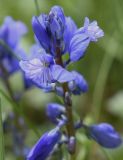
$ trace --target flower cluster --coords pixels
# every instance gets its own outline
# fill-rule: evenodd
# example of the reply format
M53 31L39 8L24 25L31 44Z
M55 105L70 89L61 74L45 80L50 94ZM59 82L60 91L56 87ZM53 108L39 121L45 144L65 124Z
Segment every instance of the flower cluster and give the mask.
M102 37L104 33L103 32L98 26L96 21L90 23L88 18L85 18L84 27L77 29L76 25L73 20L69 17L64 17L64 13L62 8L58 6L54 6L48 15L44 14L42 14L38 17L33 17L32 20L32 25L35 36L37 43L35 47L34 46L35 54L28 59L23 59L20 63L20 65L22 69L25 73L27 78L32 80L36 85L47 91L50 91L55 90L57 92L61 91L62 93L62 89L58 88L58 86L56 86L56 82L60 83L69 82L69 88L73 93L78 94L87 91L88 85L87 87L87 83L83 77L78 73L76 71L70 72L65 69L67 65L78 60L83 57L88 46L91 41L97 41L98 38ZM65 61L64 62L61 60L63 55L68 53L69 54L69 58Z
M99 27L96 21L90 22L88 18L86 17L84 22L84 26L78 29L71 17L65 17L63 9L59 6L54 6L48 14L41 14L40 16L32 18L32 25L35 37L36 43L33 47L33 54L27 59L23 58L20 62L20 67L25 73L26 77L32 81L36 85L42 89L46 92L54 91L57 95L62 96L64 101L64 105L59 104L55 103L51 103L47 105L47 115L52 122L57 126L52 130L44 134L35 145L30 152L28 156L28 160L35 160L40 159L44 160L51 155L54 150L56 145L63 143L67 144L68 150L70 154L73 154L75 150L75 129L78 128L83 127L86 131L88 137L95 140L98 143L104 147L111 148L118 147L121 143L121 139L119 135L113 128L111 125L102 123L103 124L89 126L80 123L79 125L73 122L72 114L72 109L71 94L77 95L86 92L88 89L88 85L86 81L82 75L76 71L68 71L67 66L74 62L79 61L85 54L87 48L91 42L95 42L104 35L103 30L99 28ZM63 131L62 128L65 124L67 131ZM67 54L65 61L63 56ZM66 138L64 141L62 137Z
M44 134L38 141L31 150L27 158L29 160L35 160L39 159L44 160L48 158L54 151L56 146L64 143L66 145L67 143L69 152L72 150L75 144L75 137L70 137L70 140L69 138L66 134L64 135L60 129L67 123L67 118L65 114L66 112L65 107L56 103L49 103L47 106L46 111L47 115L49 118L57 127L48 132L44 133ZM86 134L89 139L93 139L94 140L100 145L103 147L111 149L115 148L121 145L122 141L121 137L120 136L110 124L106 123L102 123L88 126L81 122L77 122L74 127L75 129L82 128L84 129Z
M68 67L71 63L78 62L85 54L90 42L97 42L99 38L103 37L104 33L102 29L98 25L96 21L90 22L89 18L86 17L84 21L84 25L78 29L71 17L65 17L63 9L59 6L53 6L48 14L42 14L39 16L34 16L32 19L32 26L36 43L31 47L31 54L28 58L24 52L21 48L19 44L20 38L27 32L27 28L22 22L18 21L14 21L11 17L7 17L4 22L4 23L0 28L0 77L7 78L4 76L7 76L19 69L19 65L23 73L23 78L26 89L30 87L32 83L43 90L45 92L53 92L59 96L63 99L64 104L51 103L47 104L46 113L50 121L55 125L54 129L47 132L41 137L33 147L29 153L27 157L28 160L45 160L52 155L55 150L63 144L67 146L68 151L71 155L75 153L76 143L76 133L79 128L83 128L88 138L94 140L103 147L110 148L115 148L119 146L122 142L120 135L116 132L112 126L106 123L97 124L93 125L87 125L82 122L75 122L72 112L72 102L71 95L79 95L85 93L88 89L88 85L83 75L74 70L69 72ZM15 139L13 141L18 140L18 144L14 143L18 155L21 153L25 154L25 146L21 142L23 135L21 136L19 131L15 132L16 128L12 126L12 131ZM21 58L19 63L15 56ZM22 146L23 150L21 150L18 146Z

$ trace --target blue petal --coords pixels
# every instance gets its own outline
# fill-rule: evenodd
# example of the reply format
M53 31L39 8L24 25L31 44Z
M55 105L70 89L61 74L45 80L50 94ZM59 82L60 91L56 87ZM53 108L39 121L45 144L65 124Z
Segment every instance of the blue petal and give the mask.
M59 18L62 23L65 24L65 18L63 9L59 6L54 6L53 8L52 6L50 13L52 13Z
M52 75L54 80L59 82L62 83L67 82L73 80L74 80L74 78L73 74L65 69L58 65L52 65L51 69Z
M52 122L56 124L58 123L58 119L59 119L61 114L65 113L65 109L64 106L60 105L56 103L49 103L47 106L47 110L46 111L47 115Z
M75 71L72 71L72 73L75 78L75 80L70 82L69 82L68 86L69 84L69 89L71 90L73 94L78 95L76 94L80 94L87 91L88 89L88 85L86 81L82 75Z
M8 27L7 27L3 24L0 28L0 39L4 41L6 44L8 41L9 31Z
M56 86L55 89L56 94L59 96L63 97L64 96L64 92L62 87L58 86Z
M52 64L53 62L51 61L53 61L51 56L46 54L43 54L39 55L39 56L29 60L21 60L20 62L20 66L25 73L27 78L30 79L39 86L46 85L49 83L53 82L53 77L49 66L47 66L51 64L50 63Z
M66 17L66 25L64 33L65 49L65 52L67 52L69 47L70 41L74 34L77 29L77 27L75 23L74 22L71 17Z
M22 74L24 83L24 88L27 89L31 88L33 85L33 83L30 79L26 78L27 77L23 74L25 73Z
M44 134L38 141L34 146L29 153L27 157L28 160L46 160L52 151L55 145L57 144L61 137L61 134L58 128L56 128L52 130L51 131Z
M62 8L58 6L53 6L55 7L52 7L50 12L49 15L49 25L51 33L54 39L55 38L58 40L62 39L63 37L65 26L65 18L64 13Z
M70 56L70 60L73 62L77 61L84 56L86 50L89 44L90 40L87 36L87 35L83 33L84 34L75 34L72 38L70 42L69 50Z
M93 125L89 127L89 136L102 146L108 148L115 148L121 145L122 141L120 136L115 130L112 126L106 123L102 123L98 125Z
M90 41L94 41L95 42L100 38L104 36L104 32L103 31L98 25L97 21L94 21L90 23L89 18L86 17L84 22L84 26L79 29L76 33L76 34L79 33L80 34L81 33L85 33L90 39Z
M3 40L4 44L5 42L11 50L16 54L18 58L23 57L25 57L25 53L24 52L19 46L19 41L22 36L27 32L27 28L24 23L23 23L20 21L15 21L11 18L13 17L6 17L3 24L0 28L0 39ZM9 52L7 49L2 46L0 46L0 50L1 54L0 57L2 60L2 62L5 68L9 74L10 74L18 70L19 68L19 63L17 59L10 53Z
M18 59L27 59L27 55L23 49L19 46L17 46L14 50L15 55L19 58ZM18 61L19 60L17 60L17 61Z
M42 47L43 46L46 50L49 50L50 44L50 40L46 31L46 30L43 20L43 15L38 16L40 17L33 17L32 20L32 24L33 30L35 34L35 35L40 43Z
M58 40L62 38L63 36L63 30L64 32L62 24L58 21L57 17L53 17L50 24L50 28L52 35L52 37L56 38Z
M0 28L0 39L2 39L11 49L15 49L16 48L21 37L27 32L27 28L24 23L23 23L20 21L15 21L10 17L6 17L3 24Z
M39 55L42 54L46 54L46 52L43 47L38 44L36 44L32 45L32 47L30 49L30 59L32 59L39 56L40 57ZM47 55L48 55L48 54L47 53Z
M54 89L55 83L49 83L40 85L38 86L46 93L54 91Z
M90 42L91 41L95 41L95 42L104 35L104 33L102 29L100 29L96 21L94 21L91 23L90 23L88 18L87 17L85 18L84 27L82 27L76 31L73 37L70 42L69 53L70 51L70 60L74 62L75 61L77 61L84 56L86 50Z
M104 33L102 29L100 28L99 27L97 23L97 21L94 21L89 24L89 20L86 16L84 24L85 28L87 28L86 31L86 35L87 33L91 41L95 41L95 43L98 39L99 38L103 37L104 35Z
M15 21L10 17L6 17L6 18L3 25L7 28L8 28L8 33L7 44L11 47L13 48L16 47L16 46L18 43L21 37L26 33L27 33L27 28L24 23L23 23L20 21Z

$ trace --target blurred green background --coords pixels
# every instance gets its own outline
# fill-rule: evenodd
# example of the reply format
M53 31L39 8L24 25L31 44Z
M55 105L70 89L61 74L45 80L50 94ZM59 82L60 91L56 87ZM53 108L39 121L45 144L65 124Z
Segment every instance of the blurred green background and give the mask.
M89 85L89 91L83 95L76 97L73 96L73 103L75 111L89 124L90 123L106 122L111 123L123 136L123 1L121 0L39 0L40 11L43 12L48 13L50 9L53 5L59 5L63 7L66 16L71 16L79 27L83 26L84 19L86 16L93 20L97 20L100 27L104 30L105 36L96 43L91 43L88 49L85 57L76 64L71 64L71 69L76 70L83 74ZM43 132L52 128L52 124L48 121L45 115L45 106L49 101L55 102L60 100L53 94L47 94L43 93L40 89L35 88L29 90L22 95L21 104L24 115L27 117L31 124L33 124L41 135ZM6 16L12 16L16 20L21 20L28 26L29 30L27 36L23 38L22 45L28 53L30 47L34 42L33 34L31 26L31 20L32 16L37 14L36 9L34 4L34 0L0 0L0 25ZM94 142L90 142L81 131L77 135L78 141L77 156L76 160L123 160L123 145L115 150L109 150L103 149ZM12 86L14 92L21 92L23 89L22 78L20 73L16 73L10 77L10 82ZM7 115L12 109L12 105L2 94L0 95L2 102L2 114L4 120ZM27 137L26 142L30 147L37 141L38 138L29 125L29 132ZM8 146L11 146L11 142L8 141L9 137L5 134L6 156L6 160L12 160L16 159L11 151ZM1 81L0 88L6 92L5 88Z

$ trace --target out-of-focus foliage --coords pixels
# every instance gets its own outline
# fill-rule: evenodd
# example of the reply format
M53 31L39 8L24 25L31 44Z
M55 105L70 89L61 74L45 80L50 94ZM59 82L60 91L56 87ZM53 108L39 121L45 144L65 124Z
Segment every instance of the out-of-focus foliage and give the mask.
M108 100L107 104L109 108L109 110L112 114L116 115L120 118L123 118L123 106L122 108L123 104L123 92L121 91L120 91L117 93Z
M83 26L84 17L87 16L92 20L97 20L100 26L104 31L105 35L97 44L93 43L90 45L84 58L76 65L72 64L70 68L77 69L81 73L82 73L87 80L89 85L89 91L84 95L77 97L73 97L74 108L86 122L90 123L99 121L108 122L114 125L117 130L123 135L123 92L119 92L123 90L123 1L121 0L62 0L39 0L40 12L48 12L51 6L56 5L61 5L64 9L66 15L70 16L74 19L78 26ZM49 123L44 113L46 103L52 101L60 101L52 94L45 94L39 89L34 88L26 92L22 97L21 104L23 113L25 114L31 123L37 127L40 135L45 131L51 128ZM34 3L34 0L0 0L0 24L2 24L4 18L9 15L15 19L23 21L28 27L29 31L26 37L22 41L22 45L29 54L29 48L34 41L33 33L31 26L31 20L32 16L37 14ZM77 156L77 160L123 160L123 145L116 150L105 150L101 148L93 142L88 141L88 139L82 134L78 133L76 138L80 141L78 143ZM20 92L23 90L22 77L20 73L10 76L10 82L12 86L14 92ZM4 97L0 95L2 102L3 120L12 109L12 104ZM31 147L35 142L38 138L34 132L32 131L29 125L29 132L26 140L26 144ZM10 141L8 136L6 134L5 138L6 152L6 160L13 160L13 153L10 152ZM0 89L4 90L6 94L7 93L5 88L2 82L0 82ZM119 93L116 95L114 94Z

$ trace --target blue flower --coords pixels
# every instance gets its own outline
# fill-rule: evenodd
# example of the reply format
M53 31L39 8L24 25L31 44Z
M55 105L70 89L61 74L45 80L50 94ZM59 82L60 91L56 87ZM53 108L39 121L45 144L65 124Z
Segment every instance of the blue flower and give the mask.
M122 141L120 136L110 124L104 123L100 123L102 124L94 125L90 126L87 130L88 134L89 137L93 139L102 146L106 148L115 148L121 145Z
M24 71L22 74L24 82L24 85L25 89L28 89L34 85L35 85L35 84L45 92L47 93L48 92L53 92L53 91L57 90L56 84L54 82L50 83L41 83L41 84L37 81L34 80L27 75L24 74ZM29 60L36 59L34 58L41 59L39 58L40 56L42 57L43 55L46 55L46 57L51 57L52 64L53 62L54 64L53 57L49 56L51 55L46 54L45 50L40 46L38 45L40 44L36 44L32 45L32 46L30 50L30 54L31 53L29 57L25 56L22 58L24 62L27 62L28 64ZM41 55L42 54L43 54L42 56ZM49 63L48 61L47 63Z
M75 80L69 82L68 84L69 88L72 92L73 94L77 95L87 91L88 89L88 85L86 81L82 75L75 71L72 71L72 73L75 78Z
M90 40L91 41L97 41L99 37L100 38L104 36L104 34L103 30L99 28L97 21L94 21L90 23L89 19L90 18L86 17L84 23L84 27L83 27L77 30L79 31L75 32L81 34L82 33L86 33Z
M33 17L32 20L32 24L33 30L37 39L42 47L48 52L54 55L55 50L54 43L57 44L57 40L60 46L61 42L62 44L63 34L64 36L65 22L65 18L62 7L57 6L53 6L55 7L52 7L50 12L49 15L43 14L42 14L38 17Z
M98 39L104 35L104 33L102 29L100 29L96 21L94 21L90 23L89 19L86 17L85 19L84 26L79 29L77 29L77 27L73 20L72 21L71 17L65 17L63 10L60 6L55 6L53 7L52 7L50 12L48 15L44 14L42 14L38 17L33 17L32 22L33 29L36 37L40 44L45 50L47 52L51 54L55 57L56 55L56 48L59 47L61 52L61 54L69 53L70 61L73 62L77 61L84 56L86 50L90 42L92 41L96 42Z
M47 54L44 52L40 54L36 54L35 57L28 60L21 60L20 62L20 66L25 73L27 78L30 79L36 84L40 87L45 88L46 88L52 83L57 82L62 83L70 81L74 79L73 75L69 72L60 66L54 63L54 60L52 56Z
M27 29L25 25L20 21L15 21L10 17L6 17L3 24L0 28L0 38L1 42L8 46L12 51L16 53L18 57L20 57L24 55L24 51L21 48L19 44L20 39L27 31ZM19 69L19 65L18 61L6 47L0 44L0 61L1 61L3 66L8 73L12 73L17 70ZM2 76L2 71L0 71L1 73Z
M61 131L60 133L59 128L56 127L55 129L51 130L51 131L44 134L38 141L31 150L27 157L27 160L45 160L50 155L54 148L54 147L59 141L61 137Z
M76 31L74 35L71 39L69 47L70 59L70 60L74 62L77 61L84 56L86 50L90 42L92 41L96 42L98 38L102 37L104 34L103 30L99 28L99 27L96 21L94 21L91 23L90 23L88 18L87 17L85 18L84 27L81 28Z
M77 79L73 82L69 83L70 90L73 85L74 85L74 90L71 91L75 94L79 94L86 91L88 87L86 82L83 77L82 77L78 75L73 72L73 73L68 72L66 69L55 63L58 63L57 59L59 58L57 52L58 50L61 57L63 53L64 54L69 53L69 59L62 63L68 65L72 60L72 62L77 61L84 55L86 49L90 42L91 41L97 41L97 39L103 36L103 32L98 26L96 21L90 23L88 18L85 18L85 20L84 27L77 29L76 25L73 20L69 17L65 17L63 10L60 6L55 6L50 9L51 10L48 15L44 14L42 14L38 17L33 17L32 21L32 25L33 29L38 45L37 49L35 49L35 53L31 59L27 60L23 60L19 63L22 69L26 74L26 77L30 79L40 87L44 89L47 88L46 91L51 91L55 88L52 88L51 84L57 82L62 83L72 81L76 78ZM46 57L50 57L50 62L48 59L48 62ZM57 86L56 88L56 93L57 91ZM59 89L58 92L59 94Z
M56 124L59 122L60 121L58 121L61 116L61 115L65 113L65 109L64 106L60 105L56 103L49 103L47 106L47 107L46 111L47 115L52 122Z

